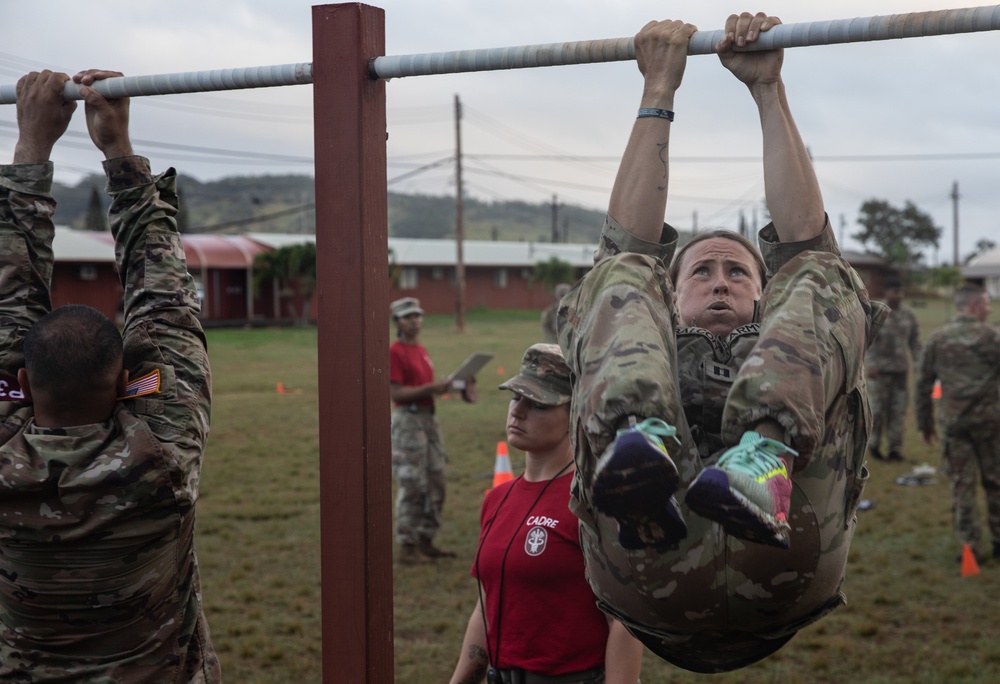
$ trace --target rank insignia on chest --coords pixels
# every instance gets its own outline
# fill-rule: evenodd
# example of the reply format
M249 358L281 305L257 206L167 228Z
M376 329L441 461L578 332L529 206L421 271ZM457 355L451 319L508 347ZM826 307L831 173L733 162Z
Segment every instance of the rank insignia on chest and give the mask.
M706 364L706 376L711 379L720 382L731 384L734 380L735 373L733 369L729 367L709 360Z

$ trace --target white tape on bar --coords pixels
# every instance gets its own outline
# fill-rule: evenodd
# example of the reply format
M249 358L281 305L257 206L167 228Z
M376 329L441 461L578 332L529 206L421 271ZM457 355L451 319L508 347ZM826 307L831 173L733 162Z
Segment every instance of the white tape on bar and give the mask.
M283 86L312 83L312 65L308 63L291 64L227 69L141 76L129 76L107 79L94 83L93 88L107 97L144 96ZM11 104L16 102L16 85L0 86L0 104ZM80 100L79 86L71 82L64 87L64 97L70 100Z
M781 25L763 33L749 50L826 45L985 31L1000 29L1000 5L991 6ZM375 77L386 79L410 76L619 61L634 60L633 38L612 39L542 45L379 57L372 60L371 69ZM688 55L711 54L724 33L720 30L695 32L690 41Z
M420 54L376 57L371 62L372 77L384 79L415 76L634 60L633 38L622 38ZM750 50L826 45L987 31L1000 29L1000 5L779 25L762 34ZM301 63L283 65L117 78L97 82L95 89L110 97L158 95L307 84L312 83L312 64ZM712 54L723 30L696 32L691 39L688 52L692 55ZM15 85L0 85L0 104L13 104L16 100ZM68 99L79 99L78 86L68 83L64 92Z

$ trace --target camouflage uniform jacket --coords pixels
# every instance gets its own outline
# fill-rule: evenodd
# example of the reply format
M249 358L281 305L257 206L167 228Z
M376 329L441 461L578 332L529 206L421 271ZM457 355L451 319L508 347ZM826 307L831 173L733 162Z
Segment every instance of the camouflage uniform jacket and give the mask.
M891 311L883 326L866 355L866 366L882 373L908 373L910 365L907 349L914 360L919 358L920 352L919 327L914 312L903 304Z
M996 327L980 322L973 316L960 313L948 324L933 333L926 341L918 366L916 390L916 410L918 430L925 431L934 427L934 408L931 396L936 379L941 381L940 422L945 434L1000 422L1000 332Z
M558 302L554 302L545 308L541 314L540 321L542 337L541 341L547 343L557 344L557 338L556 321L558 306Z
M845 602L841 590L855 522L855 509L868 476L863 464L870 418L865 388L864 355L887 313L886 306L870 300L859 275L842 260L828 221L819 235L801 242L781 243L772 224L760 232L761 251L769 276L755 320L721 340L698 328L676 328L672 307L673 291L665 271L677 244L677 233L667 225L658 244L637 239L608 217L593 270L562 300L559 316L560 345L574 376L571 424L577 467L569 505L578 518L589 580L604 610L619 619L655 653L678 666L698 672L720 672L742 667L775 651L797 631ZM790 550L774 549L728 537L717 525L697 515L685 515L684 491L704 467L713 464L722 448L736 443L747 427L766 417L778 421L799 451L789 519L793 532ZM677 427L680 443L669 451L681 479L676 498L689 529L677 548L625 550L618 542L618 524L592 507L591 488L595 466L627 416L656 416Z
M220 682L221 676L202 609L199 575L193 545L200 467L209 429L211 384L205 337L197 317L199 304L175 225L177 202L173 169L154 179L144 158L126 157L105 162L112 202L110 217L118 268L125 294L124 363L132 379L159 378L158 392L122 399L107 422L66 428L42 428L34 424L32 406L14 401L9 379L0 382L6 401L0 402L0 680L24 682ZM27 329L49 310L53 234L52 163L0 166L0 371L12 375L23 365L22 342Z
M732 445L723 439L723 413L733 383L741 367L758 342L760 329L760 306L758 301L753 322L737 328L725 338L718 338L702 328L678 326L675 331L678 382L681 402L697 450L706 465L712 465L725 449ZM607 216L595 262L628 251L658 257L665 265L671 262L678 247L679 235L671 225L664 224L660 243L651 243L632 236L613 217ZM840 250L827 220L821 233L808 241L781 244L772 223L760 230L759 248L770 278L792 259L807 251L817 251L840 256ZM871 330L879 332L888 315L888 306L872 301L868 314L871 318ZM855 407L858 413L865 414L868 410L866 401L864 406ZM787 425L790 419L784 416L772 416ZM873 341L869 338L858 344L870 345Z

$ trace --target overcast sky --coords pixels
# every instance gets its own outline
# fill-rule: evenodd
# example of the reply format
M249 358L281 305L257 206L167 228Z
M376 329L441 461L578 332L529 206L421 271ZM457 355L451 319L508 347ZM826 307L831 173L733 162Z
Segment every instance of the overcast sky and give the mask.
M953 183L959 184L960 255L968 254L982 238L1000 242L1000 172L1000 32L792 49L786 52L784 75L794 116L812 154L834 230L850 249L860 204L872 197L900 206L911 200L943 229L941 249L928 255L929 263L950 262L953 256ZM397 79L387 83L389 188L393 191L453 195L455 170L451 163L396 181L417 167L454 155L454 97L462 98L466 193L480 199L572 203L603 211L643 85L634 61L620 63ZM89 67L113 68L132 76L312 61L312 3L304 0L174 0L168 2L40 0L0 3L0 84L13 84L23 72L47 67L71 73ZM949 0L882 0L826 2L775 0L760 8L733 1L591 0L383 0L388 55L632 36L650 19L680 18L708 31L720 28L729 12L764 9L791 23L973 6ZM273 173L312 173L312 107L310 86L288 87L133 99L132 132L137 152L150 157L157 171L171 165L200 180ZM749 94L712 56L691 57L675 105L670 196L666 219L678 227L737 226L740 214L759 223L763 194L758 120ZM99 171L100 156L87 139L81 110L53 155L57 180L74 183L82 174ZM14 106L0 106L0 159L9 160L17 136ZM537 157L554 154L596 157L596 161L550 162ZM200 149L169 149L171 143Z

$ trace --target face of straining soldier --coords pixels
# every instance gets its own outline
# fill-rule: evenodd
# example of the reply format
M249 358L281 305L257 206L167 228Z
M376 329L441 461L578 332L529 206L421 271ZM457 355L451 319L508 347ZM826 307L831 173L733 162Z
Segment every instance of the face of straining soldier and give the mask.
M711 238L693 245L682 255L675 286L675 307L681 326L696 326L707 330L717 337L724 337L738 327L752 322L756 302L761 297L762 285L757 262L742 244L728 238Z

